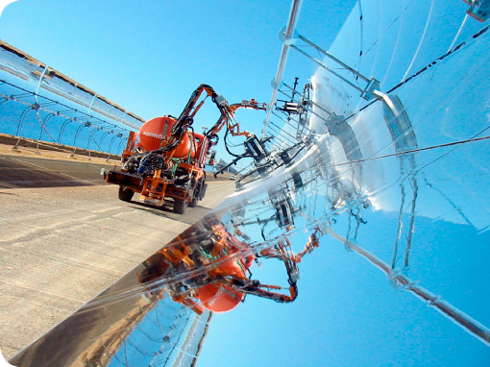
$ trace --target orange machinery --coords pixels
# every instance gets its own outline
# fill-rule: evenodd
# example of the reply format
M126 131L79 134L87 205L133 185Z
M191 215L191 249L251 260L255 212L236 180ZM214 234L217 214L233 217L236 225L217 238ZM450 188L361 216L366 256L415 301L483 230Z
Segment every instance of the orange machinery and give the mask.
M290 242L286 236L284 240L278 240L274 246L255 252L250 246L231 235L217 219L207 221L206 228L196 231L195 226L191 228L144 262L144 269L137 274L140 283L145 284L151 289L157 289L164 284L166 289L174 300L189 307L200 314L206 309L215 312L227 312L237 307L240 302L244 301L246 295L250 294L270 299L282 303L294 302L298 294L297 282L299 278L299 271L296 265L306 253L310 253L313 247L318 247L318 236L319 230L315 229L304 251L296 256L292 251ZM260 257L267 258L275 258L284 262L288 278L288 294L278 293L282 286L263 284L256 280L251 279L250 268L255 260ZM312 247L311 241L316 242Z
M108 183L119 185L119 199L130 202L135 192L140 194L140 200L156 206L162 207L166 198L172 199L174 203L173 211L182 215L188 206L195 207L205 194L206 188L206 176L205 169L206 159L212 146L217 144L218 138L217 134L225 126L233 136L244 136L250 139L257 139L254 135L245 131L241 133L239 125L234 118L235 111L239 108L245 108L265 110L265 104L259 104L254 100L242 102L238 104L229 105L222 96L218 96L212 87L202 83L193 93L180 116L176 118L170 116L156 117L146 122L141 128L138 134L134 132L130 134L126 148L122 154L122 169L104 172L104 178ZM192 128L194 117L204 103L209 96L220 111L220 116L217 122L208 130L201 134L194 132ZM208 96L199 102L201 96L204 91Z

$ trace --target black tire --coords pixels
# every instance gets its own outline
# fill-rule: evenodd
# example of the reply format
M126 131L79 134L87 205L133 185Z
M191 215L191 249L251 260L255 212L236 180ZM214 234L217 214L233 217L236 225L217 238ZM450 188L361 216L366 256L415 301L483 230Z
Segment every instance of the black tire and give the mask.
M188 206L193 208L197 206L200 199L201 185L203 183L199 182L198 182L195 188L190 201L189 202Z
M205 196L208 185L204 182L203 182L200 192L199 199L202 200Z
M188 204L188 206L193 208L196 207L197 207L198 203L198 198L193 198Z
M180 214L184 214L186 210L187 206L187 202L186 201L181 199L175 198L174 200L174 204L173 209L174 213Z
M134 194L134 191L130 189L123 187L125 186L120 186L119 188L118 195L119 199L126 202L130 202Z

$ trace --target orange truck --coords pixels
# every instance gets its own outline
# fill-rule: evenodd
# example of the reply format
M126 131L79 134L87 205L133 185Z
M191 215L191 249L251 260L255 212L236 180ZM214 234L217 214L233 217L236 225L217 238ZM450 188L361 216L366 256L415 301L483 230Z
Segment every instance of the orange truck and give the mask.
M180 214L184 214L188 206L195 207L204 197L206 190L206 174L205 169L206 159L209 155L211 147L218 142L218 132L225 127L234 136L254 137L246 131L240 133L240 128L234 117L235 111L239 108L245 108L265 110L265 104L259 104L254 100L242 102L238 104L229 105L225 99L217 94L211 86L202 83L193 93L178 119L171 116L156 117L144 123L139 132L131 132L126 147L122 154L122 168L118 170L103 171L104 179L110 184L119 185L119 200L130 202L136 192L143 202L159 207L164 207L166 201L173 201L173 212ZM196 114L209 96L220 112L218 120L212 127L201 134L194 132L192 125ZM201 99L202 93L206 93L205 97Z

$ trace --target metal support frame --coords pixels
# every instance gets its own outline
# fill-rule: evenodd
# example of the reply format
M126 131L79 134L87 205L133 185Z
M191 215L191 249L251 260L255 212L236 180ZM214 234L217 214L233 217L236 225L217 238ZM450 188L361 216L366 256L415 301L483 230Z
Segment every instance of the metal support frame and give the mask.
M2 105L10 100L11 99L5 96L2 96L0 99L0 106L2 106Z
M45 124L54 117L64 118L61 127L57 121L57 126L60 126L56 137L51 137L50 133L45 129L44 130L51 138L56 143L63 145L62 141L66 128L70 122L75 121L82 124L90 123L90 125L97 124L97 129L106 133L101 137L99 145L94 138L94 142L101 148L102 142L108 134L122 135L122 131L128 130L122 128L116 123L121 123L129 126L124 120L130 112L124 109L119 121L113 118L115 123L90 115L91 112L97 98L97 92L93 96L86 113L66 105L61 102L48 98L38 94L44 77L53 71L46 65L40 76L35 90L27 90L17 85L8 82L4 80L0 80L0 85L5 85L14 88L20 92L7 95L0 92L0 106L9 101L25 105L25 109L21 112L16 130L16 134L19 139L11 149L17 151L20 141L25 137L21 136L26 115L32 110L35 110L38 114L38 119L42 129ZM43 118L39 116L41 110L49 115ZM34 98L34 102L22 100L27 97ZM68 116L67 113L75 113L79 117ZM41 129L39 140L41 140L44 133ZM38 103L38 97L47 102ZM37 147L37 154L39 154L39 141Z
M112 138L109 144L109 146L108 150L109 154L106 160L108 162L110 159L112 155L111 152L112 145L116 137L121 136L123 135L121 134L115 134Z
M122 136L121 135L121 140L117 149L116 153L120 151L122 147L123 143L127 142L126 141L126 139L123 139L126 137Z
M98 93L95 93L89 105L87 112L88 117L87 122L89 125L90 123L89 121L91 116L90 115L91 110L95 100L96 100ZM88 160L91 161L91 156L89 148L90 144L90 139L91 135L90 130L90 125L89 126L89 138L87 146L88 156ZM95 138L94 141L95 143Z
M328 111L323 107L309 98L303 93L299 98L295 98L295 96L289 95L283 90L279 89L278 92L290 98L299 105L301 105L301 109L308 113L314 115L322 120L326 123L328 123L329 119L332 115L332 112ZM328 117L323 116L313 110L310 106L316 107L319 111L318 112L322 112L328 114ZM293 93L294 88L285 83L281 84ZM300 135L297 135L296 139L300 139L304 134ZM298 125L298 127L301 125L300 122L293 119ZM302 131L307 128L309 132L309 130L306 126L302 126ZM289 123L289 121L283 120L284 122ZM301 101L306 102L302 104ZM295 93L298 95L298 92ZM299 133L299 130L296 131Z
M302 4L302 0L293 0L288 21L288 25L280 31L280 38L283 42L283 46L276 76L272 81L273 91L267 110L267 114L262 132L262 138L265 138L272 111L276 102L277 96L282 80L290 47L294 49L310 59L352 87L361 92L360 96L368 101L377 98L373 92L380 89L380 82L374 78L368 78L335 57L296 32L296 26ZM295 44L300 39L319 53L333 61L347 71L353 75L356 81L360 79L367 84L362 88L330 68L322 61L310 55ZM487 1L485 0L472 0L475 1Z
M291 45L291 47L314 62L346 83L360 92L362 98L369 100L377 98L373 92L380 89L380 82L374 78L368 78L361 74L357 71L340 60L318 46L301 35L298 35L298 38L314 49L320 54L328 58L337 64L346 71L352 74L355 80L363 80L366 84L364 88L362 88L344 77L329 67L322 61L308 54L307 52L295 45Z
M125 116L126 118L127 113L126 109L124 112L124 113L121 118L120 123L125 124L124 121Z
M36 89L36 90L34 93L36 103L38 102L37 98L40 86L41 86L42 82L42 81L44 77L48 71L49 70L49 66L47 65L45 65L45 67L39 78L38 83Z
M467 14L480 22L484 22L490 18L490 1L484 0L463 0L466 4L470 5L469 9L465 11Z
M93 96L93 97L89 105L88 109L87 114L90 114L90 112L94 103L94 102L96 99L98 95L98 93L95 93Z
M283 42L282 50L276 76L273 80L273 92L267 110L267 115L264 121L264 127L262 131L262 138L265 138L273 107L276 101L278 89L281 83L288 56L290 45L296 41L296 35L295 30L302 4L302 0L293 0L292 3L287 26L280 31L280 37Z
M95 126L92 126L93 128L91 132L90 127L89 125L89 140L87 146L88 155L88 159L89 161L91 160L90 143L90 139L91 137L93 141L100 151L101 149L101 148L100 144L98 144L95 138L95 134L100 131L104 131L99 127Z
M63 135L65 127L71 122L74 121L72 118L67 118L63 123L59 131L58 141L57 139L58 144L61 144L61 139Z
M94 143L99 150L101 149L101 148L100 144L96 142L95 135L100 131L101 131L105 133L104 130L97 126L94 126L92 130L91 136Z
M102 147L102 143L106 136L108 136L111 132L106 131L102 136L98 144L98 146L101 148L99 149L103 149L100 147Z
M26 116L29 111L34 109L34 105L30 105L24 109L19 118L16 134L19 138L15 145L10 149L13 150L18 150L18 146L22 138L20 136L21 131L22 127L22 124Z
M36 154L40 156L39 143L42 139L42 135L47 123L52 117L56 116L56 114L52 112L45 117L42 123L40 134L37 143ZM49 136L49 133L48 134Z
M112 147L113 141L114 143L115 138L120 137L122 137L122 134L115 134L113 138L111 140L109 146L109 153Z
M327 110L323 107L317 103L303 95L300 96L305 100L303 101L305 101L326 113L330 116L332 112ZM304 108L309 112L326 121L325 118L316 113L310 108L309 108L305 106L302 108ZM293 89L292 87L285 83L282 84L287 88L292 91ZM286 93L281 91L284 95L288 95Z
M92 134L90 130L90 125L87 126L88 130L88 141L86 150L88 151L88 160L91 161L90 144L92 136Z
M73 145L75 148L71 155L70 154L69 158L74 158L76 152L78 148L76 147L81 130L85 127L89 127L90 125L83 124L79 126L75 134L74 142ZM90 140L90 135L89 138Z

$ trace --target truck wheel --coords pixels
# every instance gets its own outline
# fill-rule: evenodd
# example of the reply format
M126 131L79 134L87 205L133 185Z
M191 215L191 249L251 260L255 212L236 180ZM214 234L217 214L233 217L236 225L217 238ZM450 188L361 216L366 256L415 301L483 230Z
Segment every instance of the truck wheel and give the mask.
M200 191L200 195L199 197L201 201L205 196L208 185L204 182L203 183Z
M188 206L193 208L196 207L197 207L198 203L198 198L194 198L189 202Z
M192 197L193 198L189 201L188 206L193 208L197 206L200 198L201 184L200 182L199 182L193 193Z
M187 206L187 202L181 199L176 198L175 200L174 198L174 204L173 209L174 213L180 214L184 214L186 210Z
M130 202L134 194L134 191L130 189L123 187L125 186L120 186L119 188L118 195L119 199L126 202Z

